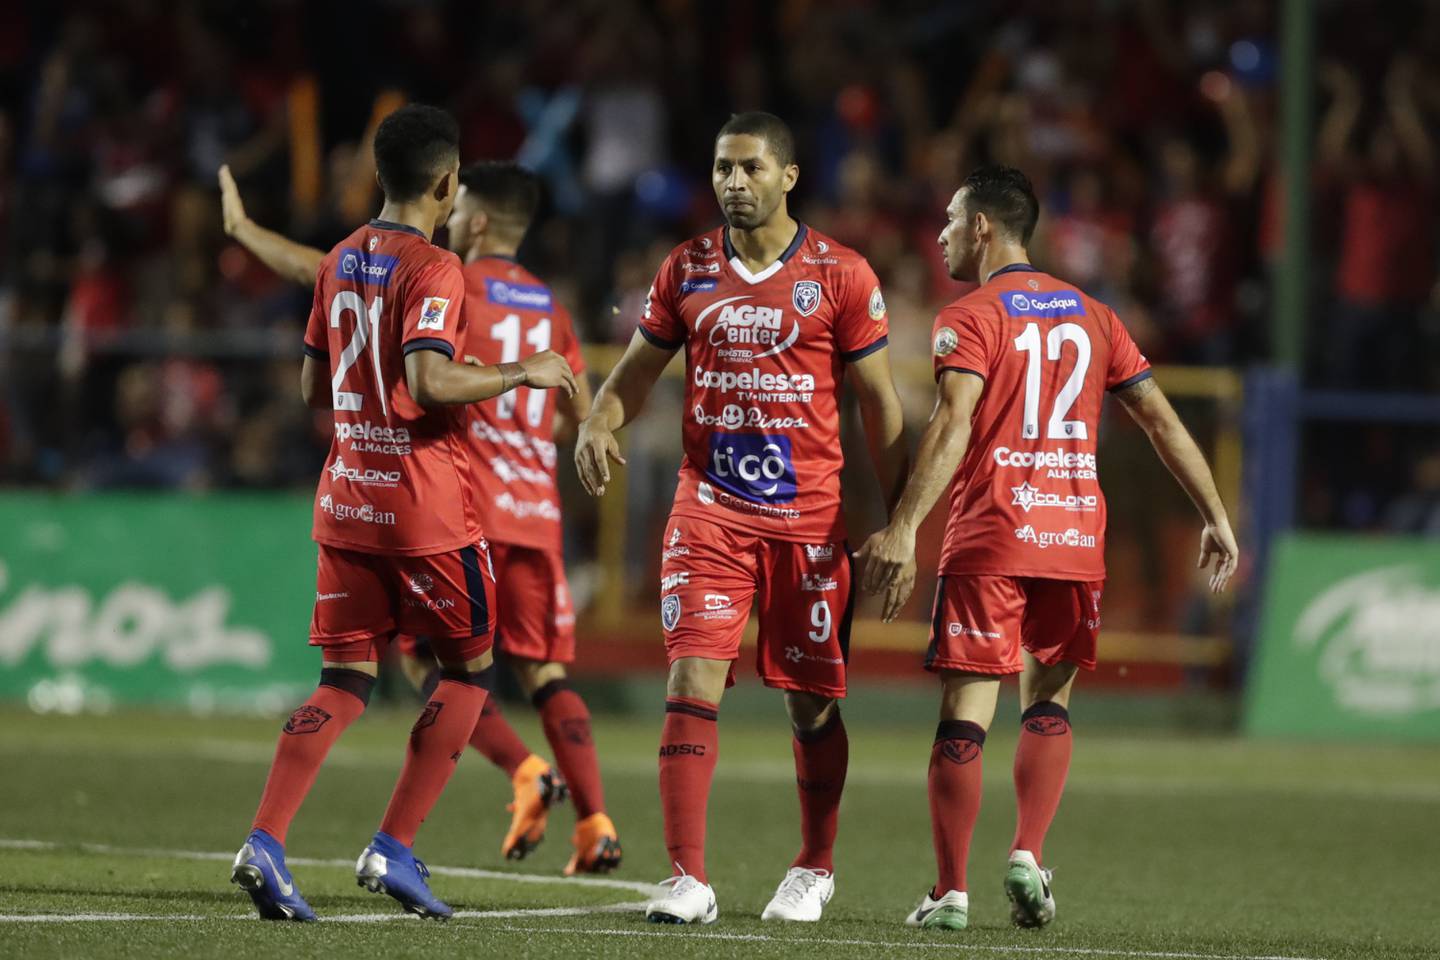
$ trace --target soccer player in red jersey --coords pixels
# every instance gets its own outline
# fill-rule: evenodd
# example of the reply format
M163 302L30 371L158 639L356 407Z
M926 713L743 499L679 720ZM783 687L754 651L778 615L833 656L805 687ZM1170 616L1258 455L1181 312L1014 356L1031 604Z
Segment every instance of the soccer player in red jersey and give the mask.
M482 162L462 168L453 211L447 223L448 247L465 261L464 352L486 364L507 362L554 347L577 375L575 395L523 388L468 408L471 479L486 532L498 588L496 643L538 711L564 780L554 775L548 762L531 752L506 720L495 699L488 697L469 743L512 778L512 823L500 847L502 856L522 860L543 838L550 807L570 790L577 812L574 851L564 873L605 872L619 865L622 852L614 825L607 814L587 706L567 682L565 665L574 660L575 620L561 554L561 523L556 478L556 436L571 434L590 409L590 393L570 315L543 283L513 259L540 203L538 178L511 162ZM228 168L219 174L226 231L276 271L293 278L313 277L324 252L289 240L250 221ZM434 657L413 635L396 637L406 674L418 689L427 689L434 679Z
M357 861L357 882L375 892L389 893L411 913L445 919L452 911L428 890L426 870L411 851L417 829L443 790L487 699L483 674L492 667L494 580L474 498L470 492L464 406L525 386L574 390L574 377L561 355L547 351L518 363L453 362L460 336L464 282L457 257L430 244L430 235L450 215L457 187L459 130L453 118L436 108L412 104L394 112L377 129L373 151L385 202L379 218L354 231L321 261L305 339L300 392L309 406L334 410L334 440L316 494L313 535L320 548L311 644L322 648L321 678L315 694L292 714L282 732L252 829L235 860L231 878L250 893L263 919L310 920L315 914L298 892L283 860L286 832L335 739L363 711L376 675L378 653L398 630L427 637L441 666L441 679L412 729L402 770L378 831Z
M641 326L580 428L575 460L584 486L595 496L606 490L610 459L623 464L614 432L630 422L675 352L685 350L687 383L678 489L662 543L661 618L670 666L659 762L665 841L676 872L646 914L656 922L710 923L718 912L704 864L706 808L718 750L716 718L752 608L759 616L758 672L765 685L782 689L791 722L801 813L802 847L762 916L766 919L818 920L834 889L832 854L849 747L837 700L845 695L849 630L853 604L851 565L841 508L840 385L848 372L855 386L872 456L886 495L898 490L907 466L902 413L889 370L887 311L873 271L861 256L791 219L785 198L798 179L792 135L784 122L768 113L737 114L720 131L715 142L712 182L727 224L674 248L655 278Z
M874 535L862 549L864 587L886 595L884 617L892 619L914 586L916 530L942 493L950 488L950 504L925 667L941 675L941 717L931 753L928 787L939 878L906 923L959 930L968 920L965 863L980 804L982 755L1002 676L1020 674L1021 735L1013 766L1019 819L1004 882L1016 925L1040 928L1055 917L1049 870L1042 867L1042 843L1060 801L1071 755L1070 694L1078 668L1094 669L1104 580L1105 501L1098 481L1097 436L1104 393L1111 392L1143 429L1204 520L1198 564L1213 567L1209 587L1222 591L1237 566L1237 545L1206 461L1156 383L1149 366L1112 309L1031 266L1026 249L1040 211L1028 178L1013 168L985 167L968 176L947 209L948 222L939 239L952 278L982 284L939 312L932 342L939 399L919 446L915 467L888 527Z

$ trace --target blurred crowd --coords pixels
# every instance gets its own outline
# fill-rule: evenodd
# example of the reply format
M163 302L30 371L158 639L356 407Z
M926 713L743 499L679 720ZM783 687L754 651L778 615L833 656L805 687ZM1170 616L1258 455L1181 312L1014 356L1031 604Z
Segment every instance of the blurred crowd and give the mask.
M0 10L0 478L61 487L268 487L312 484L330 430L297 403L294 371L310 293L273 276L222 233L214 174L229 162L254 219L316 245L331 245L377 208L367 137L380 115L409 98L445 105L462 120L464 158L515 157L545 176L548 203L521 257L554 285L592 343L627 342L654 271L671 245L718 220L707 172L714 131L733 110L772 109L796 127L802 176L792 206L802 219L866 254L886 285L896 359L924 360L934 310L962 291L946 277L935 243L945 204L967 168L985 159L1019 165L1035 180L1044 208L1033 254L1039 264L1115 306L1154 362L1241 367L1268 359L1272 280L1284 242L1278 96L1281 69L1276 4L1263 0L980 0L969 2L740 0L717 7L688 0L529 0L525 3L253 0L16 3ZM1440 124L1440 11L1436 4L1320 2L1307 383L1326 387L1419 392L1440 386L1440 287L1436 283L1436 139ZM1417 522L1404 485L1361 513L1346 508L1344 491L1307 498L1307 519L1322 524L1440 526L1440 512ZM1390 475L1429 478L1440 450L1423 436L1391 446ZM910 384L923 416L928 383Z

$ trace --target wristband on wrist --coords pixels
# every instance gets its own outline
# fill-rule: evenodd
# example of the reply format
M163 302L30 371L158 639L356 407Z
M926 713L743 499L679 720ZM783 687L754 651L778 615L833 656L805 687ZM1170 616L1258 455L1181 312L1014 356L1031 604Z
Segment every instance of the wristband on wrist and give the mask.
M519 363L501 363L498 368L502 376L502 384L505 392L527 383L528 377L526 369Z

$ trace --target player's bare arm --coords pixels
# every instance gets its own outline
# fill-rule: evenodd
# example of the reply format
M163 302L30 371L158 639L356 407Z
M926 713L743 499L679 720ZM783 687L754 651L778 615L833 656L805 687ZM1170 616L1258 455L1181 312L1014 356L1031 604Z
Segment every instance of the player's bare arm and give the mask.
M1211 471L1200 450L1154 379L1150 377L1116 392L1116 397L1146 434L1160 458L1196 506L1205 524L1202 534L1198 568L1209 569L1213 561L1209 585L1212 592L1219 593L1224 589L1237 567L1239 552L1224 505L1217 491Z
M484 365L474 357L466 356L463 363L456 363L437 350L415 350L405 356L406 382L412 396L422 407L456 405L484 401L521 386L542 389L557 388L572 396L576 388L575 377L564 357L552 351L543 351L516 363Z
M555 442L563 444L573 443L577 439L579 424L589 416L593 401L593 394L587 377L582 373L576 377L576 390L573 396L562 396L558 399L552 435Z
M592 411L580 424L574 458L580 479L587 492L593 496L602 496L610 479L609 463L626 464L613 433L637 417L653 387L676 351L658 348L637 331L621 358L596 395Z
M294 282L307 286L312 285L324 255L323 251L293 241L274 231L262 227L250 220L246 213L239 191L228 165L222 165L217 173L221 192L223 225L226 234L237 241L276 273Z
M908 448L902 407L895 387L887 348L883 348L849 365L872 461L884 496L887 512L893 511L903 488L909 467Z
M333 399L330 379L331 375L327 361L307 356L302 360L301 381L301 397L308 408L320 410L328 410L333 408Z
M915 541L918 528L950 483L968 448L973 414L983 392L985 381L973 373L947 370L941 377L936 406L921 438L913 470L887 527L870 537L856 557L862 562L862 586L868 593L885 593L881 617L888 622L900 611L913 589L916 568Z

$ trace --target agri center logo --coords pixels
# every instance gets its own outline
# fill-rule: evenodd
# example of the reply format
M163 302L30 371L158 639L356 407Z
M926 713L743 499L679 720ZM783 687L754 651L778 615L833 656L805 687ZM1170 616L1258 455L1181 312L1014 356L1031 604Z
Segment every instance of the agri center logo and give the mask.
M752 295L739 295L720 299L706 306L697 316L694 323L695 333L704 337L711 346L732 352L728 359L750 361L777 355L788 349L798 340L800 327L798 318L792 319L786 329L784 309L751 303ZM818 289L813 292L814 300L810 307L812 312L819 303ZM794 300L799 304L801 297L797 290Z

